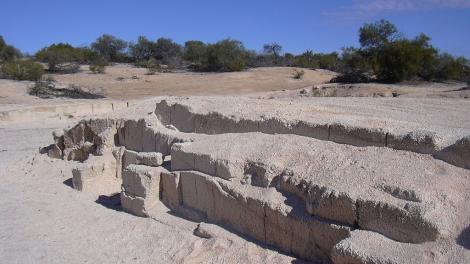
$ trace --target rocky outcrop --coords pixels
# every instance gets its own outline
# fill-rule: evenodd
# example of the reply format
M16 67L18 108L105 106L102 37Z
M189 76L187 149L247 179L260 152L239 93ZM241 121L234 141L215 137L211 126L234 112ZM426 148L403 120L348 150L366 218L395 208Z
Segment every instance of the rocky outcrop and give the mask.
M169 101L163 100L157 103L155 113L162 123L173 125L182 132L212 134L258 132L269 134L292 134L361 147L368 146L388 147L394 149L410 151L425 154L433 154L438 158L457 166L466 168L465 164L470 163L469 155L459 155L455 141L459 142L464 141L470 130L454 129L460 131L450 134L435 131L442 131L441 127L431 127L427 129L417 128L417 124L401 121L377 122L382 125L374 125L372 120L354 121L342 118L342 115L332 115L328 118L323 117L319 114L311 113L307 110L301 112L297 115L289 113L278 116L274 115L267 116L265 112L257 112L255 106L245 111L244 104L231 104L230 109L234 114L227 115L224 107L220 105L220 99L205 99L203 108L198 100L177 100ZM283 103L278 107L292 108L291 104ZM305 112L310 113L304 118L299 116ZM245 99L247 105L255 103ZM278 112L278 109L274 108L270 111ZM454 125L459 128L459 123Z
M240 235L270 246L303 259L328 263L444 263L451 259L450 254L457 255L459 260L469 259L455 241L470 212L467 192L470 187L470 171L450 164L466 167L467 141L463 139L444 149L441 135L416 132L406 134L378 129L359 128L345 124L297 122L280 118L266 118L262 120L228 117L219 113L200 114L183 105L160 102L157 106L158 121L149 117L138 119L101 119L85 120L68 130L54 132L54 144L42 151L53 157L77 161L72 181L77 190L85 191L112 186L105 192L120 191L122 209L137 216L152 217L154 206L161 201L171 210L187 218L220 225ZM209 236L202 230L195 230L200 237Z

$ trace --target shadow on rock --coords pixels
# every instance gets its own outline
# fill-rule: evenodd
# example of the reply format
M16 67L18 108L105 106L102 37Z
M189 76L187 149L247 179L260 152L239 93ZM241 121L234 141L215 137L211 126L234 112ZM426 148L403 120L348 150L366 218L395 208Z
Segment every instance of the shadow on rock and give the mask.
M457 240L457 244L461 245L462 246L466 249L470 250L470 226L468 226L468 227L464 229L458 237Z
M105 195L100 195L98 198L95 202L109 209L115 210L118 211L122 211L120 195L120 193L116 193L109 196Z
M71 188L73 188L73 185L72 178L70 178L68 179L64 181L63 180L63 184Z

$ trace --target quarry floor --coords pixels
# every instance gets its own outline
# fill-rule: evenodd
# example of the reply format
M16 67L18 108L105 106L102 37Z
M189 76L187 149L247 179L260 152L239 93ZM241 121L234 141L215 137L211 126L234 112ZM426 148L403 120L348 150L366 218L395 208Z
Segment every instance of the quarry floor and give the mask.
M144 70L118 65L109 69L103 80L96 81L97 77L85 72L75 75L54 76L61 83L79 83L86 86L101 88L110 99L99 100L39 99L26 95L26 88L29 83L0 80L0 87L6 88L0 91L0 111L24 111L36 112L38 107L46 107L45 115L33 115L21 113L19 120L0 120L0 225L0 258L2 263L246 263L304 263L300 259L285 255L278 251L250 241L218 226L208 225L214 235L210 240L197 237L192 233L198 224L174 214L162 205L157 208L160 212L156 218L141 218L120 211L119 197L79 192L71 187L71 168L74 163L51 159L39 153L38 149L52 143L51 131L72 126L82 119L107 112L86 111L91 105L112 103L111 99L127 99L131 105L138 106L133 111L144 115L154 106L153 101L140 99L161 94L190 95L250 93L251 98L279 98L295 100L302 96L301 88L325 82L328 78L307 72L305 81L290 80L291 69L271 69L273 75L266 75L261 79L259 72L246 72L235 75L226 74L217 76L195 75L184 73L146 76ZM460 84L449 85L437 85L424 92L424 87L414 86L410 89L402 88L412 94L404 97L439 97L439 103L434 106L444 114L434 117L428 116L429 121L437 117L445 127L448 110L455 117L455 104L468 104L468 90L459 90ZM348 104L347 99L339 100L338 109L351 117L371 112L367 100L379 100L373 97ZM426 104L414 104L412 99L407 99L403 107L398 109L412 116L414 109L420 109L421 116L426 116ZM51 106L76 105L80 105L74 109L64 110L59 107L50 110ZM322 100L323 107L330 107L336 103ZM376 89L365 86L368 95L372 96ZM380 86L380 91L387 93L394 88ZM153 80L162 85L152 90ZM131 80L132 75L139 75L140 80ZM209 84L206 88L198 90L191 89ZM126 77L125 81L116 81L116 77ZM179 83L174 83L175 77L181 78ZM470 121L469 116L458 119ZM470 245L470 241L464 240L464 245ZM381 104L374 101L373 107ZM126 106L127 101L118 103ZM220 89L220 82L225 85Z
M120 211L119 196L99 196L74 190L71 186L71 177L70 162L51 159L44 155L38 154L38 148L49 143L52 131L57 128L63 128L74 121L30 122L28 124L0 125L0 178L2 182L0 186L0 207L3 211L0 215L0 256L3 263L202 263L303 263L296 259L248 241L217 226L210 227L216 235L210 239L203 239L192 234L198 223L193 222L172 214L163 205L156 209L161 211L156 219L142 218Z

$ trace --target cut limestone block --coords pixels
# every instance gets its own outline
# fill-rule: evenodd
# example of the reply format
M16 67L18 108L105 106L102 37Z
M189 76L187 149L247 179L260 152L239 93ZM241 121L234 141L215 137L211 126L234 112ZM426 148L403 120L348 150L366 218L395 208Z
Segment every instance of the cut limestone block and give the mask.
M263 188L235 183L194 171L181 171L179 184L181 189L182 205L186 208L191 208L204 215L206 219L223 225L262 242L278 247L283 251L310 260L328 260L328 253L336 243L349 236L350 227L338 225L321 220L306 214L303 202L294 196L285 196L273 188ZM165 199L165 192L163 192L163 199Z
M116 177L116 161L112 155L109 154L104 156L92 156L83 163L79 163L72 171L72 181L74 189L81 191L87 191L108 190L109 193L118 191L120 189L116 186L120 185L119 181Z
M135 196L132 195L123 191L122 191L120 195L121 205L124 211L141 217L147 217L150 209L154 206L156 201L150 201L141 197Z
M160 192L160 177L162 173L168 173L168 171L162 167L152 167L141 165L129 165L122 171L122 184L121 201L123 209L126 211L139 216L146 216L149 209L159 200Z
M140 165L129 165L123 170L122 177L122 187L124 191L132 195L155 200L159 198L160 176L162 172L168 172L162 167L152 167Z
M161 175L161 198L163 203L168 207L175 210L182 205L182 196L180 186L180 176L178 172L163 172Z
M138 120L126 120L123 125L118 131L119 144L127 149L139 152L143 151L143 132L147 125L145 119L140 119Z
M355 226L380 233L401 242L421 243L427 241L434 241L442 237L447 237L453 226L453 219L460 211L450 204L462 204L462 198L459 193L470 187L470 182L464 180L470 177L470 172L435 159L428 155L375 147L356 147L291 135L269 135L258 133L235 133L201 137L193 142L175 144L172 148L172 170L194 170L236 182L241 182L260 187L272 186L295 195L304 201L306 210L309 214L349 226ZM187 189L183 184L183 201Z
M166 98L158 103L154 113L164 125L172 125L183 132L211 134L232 133L260 132L268 134L292 134L359 146L384 146L396 149L426 154L433 154L449 146L459 139L469 134L468 113L468 102L461 101L450 104L432 99L419 99L407 100L383 99L371 101L365 98L305 98L294 103L290 100L267 100L250 98L214 97L178 98Z
M163 157L162 153L152 152L137 152L130 150L125 149L123 157L123 168L125 168L129 165L132 164L139 165L143 165L155 167L160 166L163 164Z

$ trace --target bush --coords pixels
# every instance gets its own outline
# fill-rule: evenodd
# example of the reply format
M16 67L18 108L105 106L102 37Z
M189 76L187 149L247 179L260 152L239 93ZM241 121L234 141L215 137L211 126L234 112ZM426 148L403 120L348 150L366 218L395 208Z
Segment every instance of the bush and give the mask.
M138 62L141 61L146 61L153 57L155 53L156 48L155 46L155 42L153 42L149 40L145 37L143 36L139 36L138 39L137 43L129 45L130 52L131 56L134 60Z
M330 83L366 83L371 81L371 78L364 73L360 71L352 71L348 72L342 73L341 74L331 80Z
M183 59L192 63L195 68L201 67L204 62L207 51L207 45L204 43L200 41L189 41L185 42L184 50Z
M96 61L89 65L89 69L92 73L97 74L101 74L105 73L105 67L108 64L103 61Z
M21 56L21 54L19 50L14 47L10 45L7 45L2 36L0 36L0 62L8 61L22 57Z
M218 72L216 71L223 72L240 71L244 69L246 65L245 63L248 53L241 42L236 40L227 39L218 42L214 44L208 45L207 50L201 70L205 71Z
M148 71L147 75L152 75L156 73L156 72L161 70L161 67L156 60L152 58L153 59L148 60L146 64L146 67Z
M37 81L41 79L41 78L44 73L44 69L42 65L38 63L31 60L13 60L2 64L0 72L3 77L8 79L21 80Z
M107 61L114 62L127 62L127 56L125 53L125 51L128 46L127 42L124 41L108 34L104 34L98 38L95 42L91 44L91 49L97 53L100 57Z
M296 79L302 79L305 73L305 72L306 71L302 70L295 69L293 72L293 78Z
M428 42L429 38L423 35L413 40L407 40L407 39L391 42L384 46L377 57L377 67L376 72L377 76L380 81L393 83L411 79L417 77L427 80L431 80L434 75L432 68L434 63L437 52Z
M298 56L295 57L294 62L294 66L298 67L307 68L318 68L318 64L316 60L315 59L313 51L309 50L307 50L302 54Z
M182 47L178 44L167 38L159 38L155 44L155 52L153 58L162 63L169 66L169 67L174 68L180 66L182 61Z
M70 66L79 62L83 53L79 49L75 48L69 44L65 43L60 43L58 44L53 44L48 47L44 48L37 52L35 56L37 60L48 64L48 71L53 72L63 72L70 73L75 71L73 70L78 70L76 66Z

